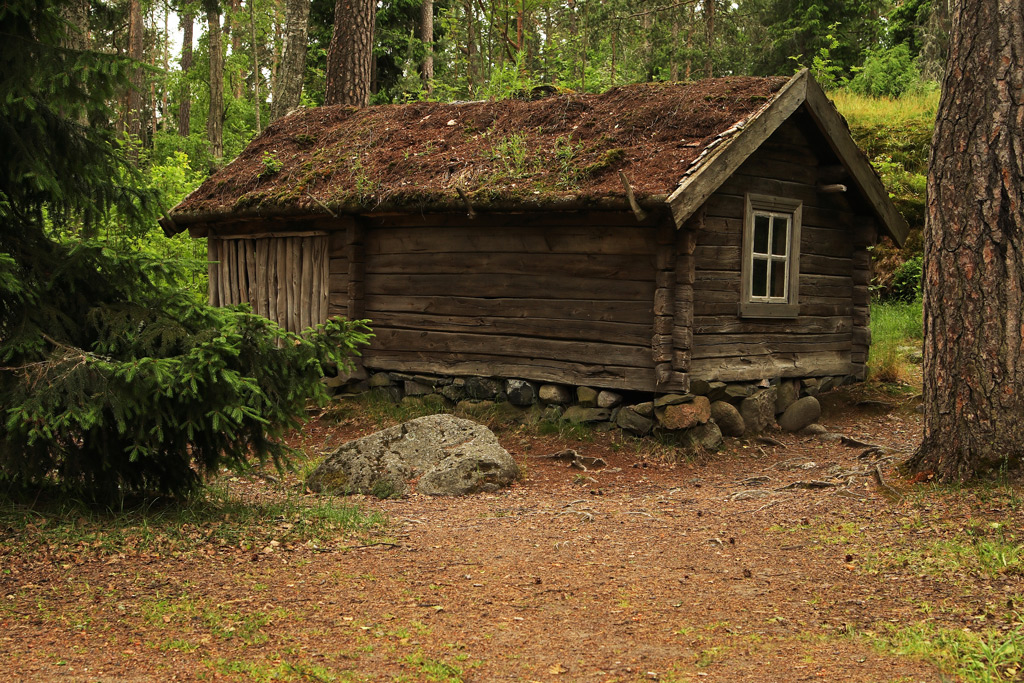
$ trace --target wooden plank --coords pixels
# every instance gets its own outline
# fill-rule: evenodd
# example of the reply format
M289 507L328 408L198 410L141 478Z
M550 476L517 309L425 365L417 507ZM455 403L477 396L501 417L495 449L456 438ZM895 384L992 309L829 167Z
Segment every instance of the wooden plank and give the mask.
M387 275L367 273L365 277L367 293L374 295L387 295L402 296L414 291L417 295L440 296L458 296L593 299L628 301L649 301L654 294L654 283L650 281L612 281L595 278L572 277L558 273L540 276L512 275L497 277L484 273L461 275Z
M426 257L422 254L375 254L367 264L366 273L371 274L501 274L548 275L552 273L563 273L581 277L646 281L653 278L655 254L530 254L511 252L490 253L486 252L449 252L440 257Z
M819 351L814 352L783 354L743 358L694 358L690 365L690 375L710 381L756 381L767 378L786 377L806 377L840 375L849 374L851 370L850 351Z
M244 240L239 243L244 245L246 254L247 293L248 301L255 312L258 306L257 283L257 275L256 252L255 248L256 242L253 240Z
M660 288L654 291L653 302L653 311L654 315L671 315L674 313L673 290L665 288Z
M270 238L259 240L255 242L255 256L256 266L255 270L256 284L256 305L255 309L258 314L269 318L268 270L268 260L269 246Z
M419 354L406 352L377 350L371 347L362 354L364 367L398 371L417 372L444 375L466 375L512 377L536 381L588 386L601 388L642 391L654 391L656 386L653 368L639 368L549 361L544 359L502 359L491 356L480 356L473 354L451 354L441 353Z
M852 322L854 326L861 327L866 327L870 325L870 309L866 306L854 306L852 314Z
M237 300L240 304L249 302L248 287L249 283L247 258L247 243L242 240L236 240L235 243L237 254Z
M868 286L864 285L853 285L852 303L856 306L870 306L870 291Z
M301 260L301 239L288 239L289 261L289 329L295 332L301 331L301 310L303 303L301 296L302 265Z
M329 294L330 289L329 282L330 278L328 266L328 254L329 246L327 238L321 238L316 241L317 249L318 254L316 260L318 272L318 277L316 281L317 300L318 300L316 323L322 323L326 321L328 317Z
M300 272L298 305L299 315L299 326L301 330L306 330L311 326L313 318L314 297L313 288L314 265L313 260L313 243L312 238L305 237L299 243L299 262L301 266Z
M675 329L672 334L672 339L674 348L682 350L688 350L693 348L693 330L689 327L680 326Z
M366 311L388 311L471 317L476 316L491 316L495 317L545 319L556 322L560 320L602 321L644 325L651 323L652 305L649 301L644 305L633 302L610 302L593 299L525 299L517 297L508 297L489 299L471 297L381 296L371 294L366 297Z
M760 356L767 356L822 352L826 351L849 352L852 346L849 340L842 342L818 343L809 341L805 343L794 341L784 344L757 343L753 341L749 343L704 347L698 337L694 347L691 351L694 361L706 358L727 358L748 359Z
M532 358L581 363L592 363L599 358L602 364L631 367L652 368L650 348L617 344L529 338L507 335L434 332L388 328L375 325L373 329L375 334L374 347L379 349L411 351L428 354L439 353L462 353L522 358Z
M346 257L347 251L347 230L336 230L328 233L327 237L328 243L329 258L333 259L341 257Z
M368 306L365 315L372 320L374 326L418 330L506 335L597 342L611 341L622 344L642 346L650 342L652 334L652 325L572 319L548 319L528 317L515 318L490 316L437 315L403 312L377 311Z
M870 328L864 327L858 327L852 331L852 341L855 346L869 347L871 343L872 335Z
M425 212L415 211L376 213L361 216L357 219L372 230L398 228L429 229L438 227L468 229L486 232L508 229L520 229L524 226L536 226L545 230L566 228L589 229L597 227L637 227L637 219L630 209L624 207L620 209L596 210L497 211L478 214L475 219L468 218L464 210L452 212ZM663 212L649 209L650 218L642 224L649 229L665 216Z
M223 306L229 305L231 300L230 293L230 270L229 257L228 253L230 250L222 240L218 247L218 253L220 257L218 284L220 295L220 305Z
M753 334L774 333L784 330L796 335L847 333L853 330L854 322L850 317L832 316L800 316L794 319L781 319L776 321L761 319L755 321L719 316L698 316L694 318L693 329L695 335L712 334Z
M325 231L292 231L285 230L281 231L244 232L234 233L224 233L218 232L218 236L223 239L240 240L238 241L251 240L256 240L274 238L297 238L315 236L323 236L329 234Z
M675 320L673 315L661 315L659 316L654 316L653 333L656 334L672 334L673 329L675 326Z
M276 322L280 320L277 308L279 286L278 283L278 269L277 246L280 240L272 238L267 240L266 254L267 262L267 306L268 312L267 317Z
M220 295L218 287L218 279L219 267L217 254L218 242L220 241L215 238L207 238L207 245L208 299L209 306L220 306Z
M694 303L694 315L699 317L704 316L738 316L739 304L737 295L735 301L707 301L702 293ZM800 302L799 316L848 316L852 314L853 307L850 301L842 303L816 303Z
M389 253L417 253L424 254L449 253L495 253L506 252L546 254L550 253L579 254L625 254L648 255L655 253L654 237L652 228L638 226L609 228L564 226L556 229L520 225L514 228L488 232L478 226L463 228L427 229L419 228L384 228L368 231L365 252L370 255Z
M347 276L349 263L348 258L331 258L329 261L329 273L337 275L343 275Z

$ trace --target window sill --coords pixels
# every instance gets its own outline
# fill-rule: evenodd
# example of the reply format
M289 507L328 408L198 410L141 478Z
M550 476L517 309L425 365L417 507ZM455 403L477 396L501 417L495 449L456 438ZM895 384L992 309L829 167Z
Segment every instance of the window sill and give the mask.
M741 303L739 313L740 317L749 318L796 318L799 314L800 304L788 304L772 303L753 302L749 303Z

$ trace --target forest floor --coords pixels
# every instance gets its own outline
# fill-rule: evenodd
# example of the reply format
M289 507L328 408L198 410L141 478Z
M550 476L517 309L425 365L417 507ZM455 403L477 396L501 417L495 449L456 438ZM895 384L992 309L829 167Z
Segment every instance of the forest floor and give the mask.
M847 441L772 433L774 441L729 439L720 453L677 462L672 447L604 432L542 434L537 428L497 427L500 440L524 467L524 479L500 493L459 498L325 499L302 492L297 475L225 474L204 503L112 515L7 507L0 516L0 679L35 681L653 681L868 681L1019 680L1023 647L1018 606L1024 603L1024 549L1016 534L1024 525L1024 501L1011 481L956 488L909 481L895 467L921 439L921 419L911 396L863 386L824 396L823 424ZM365 411L322 416L297 438L311 454L379 428ZM567 448L608 460L608 468L585 472L533 457Z

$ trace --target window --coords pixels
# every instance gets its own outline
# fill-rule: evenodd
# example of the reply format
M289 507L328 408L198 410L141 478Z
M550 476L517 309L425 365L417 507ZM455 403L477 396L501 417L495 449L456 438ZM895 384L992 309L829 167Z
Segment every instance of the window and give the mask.
M742 277L740 315L744 317L796 317L798 313L799 253L802 204L798 201L766 196L746 195L742 259Z

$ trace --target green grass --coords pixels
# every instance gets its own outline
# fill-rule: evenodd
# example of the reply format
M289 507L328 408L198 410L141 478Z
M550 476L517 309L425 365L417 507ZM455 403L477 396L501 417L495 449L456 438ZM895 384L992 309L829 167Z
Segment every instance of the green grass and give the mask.
M909 303L895 302L873 302L871 308L871 320L872 342L869 352L868 364L871 378L881 382L907 383L912 373L912 364L909 349L920 350L923 337L923 321L921 300Z
M995 628L975 630L942 628L926 621L904 626L885 624L876 631L863 634L878 650L904 656L917 657L932 662L947 672L957 674L966 683L997 683L1020 680L1024 667L1024 627L1019 621L1008 633Z
M916 121L931 124L935 120L939 99L938 89L917 93L909 93L898 98L874 97L856 94L847 90L840 90L828 93L840 112L852 125L890 125L896 122Z
M119 510L96 510L74 501L53 501L24 505L7 502L0 503L0 528L14 529L5 552L32 552L39 547L47 547L59 557L86 554L100 556L122 553L133 555L156 552L162 554L185 553L225 546L258 551L273 542L281 544L330 541L348 534L373 534L386 525L387 519L378 513L365 513L357 506L328 497L310 496L289 489L254 500L224 479L208 486L189 500L158 506L154 504Z

